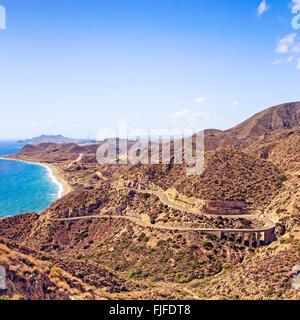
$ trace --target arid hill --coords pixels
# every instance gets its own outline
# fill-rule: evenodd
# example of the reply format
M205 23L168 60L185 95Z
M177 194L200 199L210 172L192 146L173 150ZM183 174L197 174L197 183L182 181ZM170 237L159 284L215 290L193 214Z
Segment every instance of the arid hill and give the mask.
M283 104L278 106L272 107L257 114L242 123L231 129L224 132L240 139L244 139L256 137L260 136L264 134L283 129L291 129L300 125L300 102L294 102L296 103Z
M96 151L101 143L93 145L60 144L46 143L35 146L26 145L20 153L9 158L49 163L58 170L74 191L57 201L39 215L32 213L0 220L0 264L4 264L11 279L17 282L16 287L11 280L8 290L3 293L11 298L70 299L250 299L299 299L299 293L292 286L292 266L299 264L300 206L300 103L289 103L265 110L226 132L212 129L205 131L205 171L199 176L185 176L186 165L175 165L173 161L165 165L99 165L96 160ZM241 242L230 231L227 239L196 229L201 227L231 230L251 230L262 227L260 218L262 214L274 223L276 238L272 244L264 243L262 247L251 246L249 242ZM203 210L213 203L226 207L226 215L206 214ZM19 286L20 281L30 284L32 278L27 274L33 270L39 280L32 291L29 286ZM225 216L237 211L239 216ZM243 216L245 212L251 214L251 218Z
M29 144L27 145L19 152L18 157L22 158L27 157L33 159L38 159L42 162L63 162L69 160L73 160L77 159L80 153L88 154L90 153L94 154L99 146L95 144L84 146L79 146L74 143L54 144L56 143L43 143L36 146L33 146Z
M272 107L265 110L257 114L229 130L216 132L207 131L205 144L207 149L226 148L234 148L243 149L249 146L257 140L261 136L275 132L279 130L287 130L299 127L300 125L300 102L294 102Z
M121 176L127 185L147 187L153 184L165 190L171 189L175 189L180 193L188 197L193 197L198 199L215 200L240 200L250 202L257 206L267 202L278 193L282 186L281 180L284 176L283 172L270 162L252 156L246 153L232 149L223 149L205 153L205 170L201 175L189 176L186 175L185 166L174 165L156 166L143 166L133 169Z

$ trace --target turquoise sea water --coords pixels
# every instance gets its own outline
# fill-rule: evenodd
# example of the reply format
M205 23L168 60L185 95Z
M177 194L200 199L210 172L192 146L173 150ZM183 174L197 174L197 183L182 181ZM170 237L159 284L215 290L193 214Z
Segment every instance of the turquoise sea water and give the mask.
M29 212L34 212L39 213L50 206L51 203L58 199L61 193L61 187L50 170L45 167L39 165L23 162L0 159L0 219L4 217ZM18 153L23 146L13 141L0 141L0 155Z

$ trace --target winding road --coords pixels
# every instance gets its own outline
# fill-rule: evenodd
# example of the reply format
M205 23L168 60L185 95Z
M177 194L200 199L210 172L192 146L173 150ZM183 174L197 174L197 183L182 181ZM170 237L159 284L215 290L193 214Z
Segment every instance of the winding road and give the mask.
M255 239L253 239L253 234L256 234L257 244L260 245L261 233L264 233L264 242L269 243L273 241L274 237L275 224L271 221L265 218L251 215L220 215L229 218L242 218L250 220L257 220L263 223L263 227L252 229L233 229L203 228L181 227L174 227L156 224L147 223L134 216L126 215L111 215L104 214L100 215L92 215L66 218L50 219L52 221L72 221L86 219L112 218L117 219L125 219L143 227L163 230L180 231L188 232L189 231L193 231L210 233L216 235L221 238L225 235L228 241L230 238L230 234L234 233L234 240L237 241L237 237L241 234L241 240L245 245L245 234L249 235L248 236L249 245L252 246ZM157 196L163 204L175 209L195 215L200 216L212 217L214 215L201 213L185 208L173 203L167 198L165 194L159 191L136 189L122 188L118 188L118 190L133 190L133 191L145 194L151 194Z

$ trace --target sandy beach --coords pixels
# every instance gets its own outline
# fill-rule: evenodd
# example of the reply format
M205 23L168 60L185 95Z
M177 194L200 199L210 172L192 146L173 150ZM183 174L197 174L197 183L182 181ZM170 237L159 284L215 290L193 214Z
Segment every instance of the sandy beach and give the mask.
M73 189L72 188L65 179L61 171L56 165L47 163L41 163L33 162L35 163L43 165L49 168L51 168L50 169L55 177L62 186L63 187L63 191L61 195L61 197L63 197L70 193Z

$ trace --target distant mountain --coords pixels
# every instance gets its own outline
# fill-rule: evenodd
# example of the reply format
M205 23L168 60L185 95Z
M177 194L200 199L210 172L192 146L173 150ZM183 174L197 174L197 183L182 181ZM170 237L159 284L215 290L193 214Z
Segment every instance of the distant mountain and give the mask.
M42 136L31 138L33 139L21 140L17 141L20 143L31 144L36 145L42 143L72 143L81 144L94 143L98 142L96 140L80 139L76 139L65 137L61 135L40 135Z

